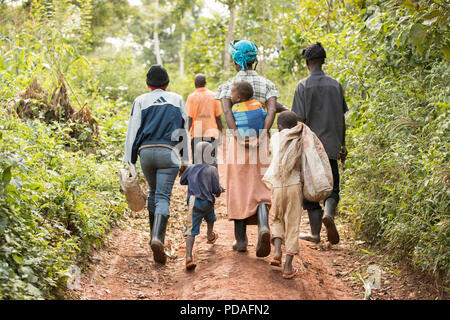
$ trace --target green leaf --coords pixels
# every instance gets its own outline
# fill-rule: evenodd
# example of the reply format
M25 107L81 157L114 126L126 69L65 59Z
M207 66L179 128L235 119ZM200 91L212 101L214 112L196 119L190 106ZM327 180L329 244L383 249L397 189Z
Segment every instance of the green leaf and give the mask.
M446 46L445 45L442 49L444 54L445 59L448 60L450 59L450 47Z
M420 54L421 56L423 49L423 45L426 39L426 32L422 26L421 24L415 23L411 28L409 34L409 39L412 44L416 47Z
M2 176L2 181L4 185L5 186L9 184L11 180L12 176L11 171L11 166L9 166L3 171Z
M19 270L28 281L32 282L36 282L38 279L34 273L32 268L27 266L21 266L19 269Z
M15 254L12 255L14 256L12 256L15 262L19 264L22 264L23 262L23 258Z
M414 1L409 0L405 0L403 3L404 6L408 8L413 9L415 8L415 6L413 2Z
M3 234L5 229L8 222L8 217L4 216L0 217L0 237Z
M30 293L34 296L39 299L41 299L43 298L42 293L39 289L32 285L33 284L28 283L27 286Z
M422 26L421 24L416 23L411 27L409 35L409 38L412 44L417 45L423 44L425 42L426 36L426 32Z

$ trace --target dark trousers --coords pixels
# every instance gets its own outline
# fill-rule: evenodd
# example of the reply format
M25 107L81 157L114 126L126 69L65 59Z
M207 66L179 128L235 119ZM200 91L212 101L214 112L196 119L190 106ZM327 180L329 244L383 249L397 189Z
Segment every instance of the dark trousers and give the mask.
M194 164L196 163L200 163L201 159L196 159L195 150L197 144L202 141L209 142L213 147L212 154L210 155L211 159L212 157L213 163L209 163L217 168L217 156L218 140L212 137L196 137L191 139L191 145L192 159ZM210 161L207 159L202 159L205 161L201 161L201 162ZM209 155L206 156L209 157Z
M340 199L339 194L340 191L339 186L339 175L338 164L337 160L329 159L332 171L333 179L333 189L331 195L327 198L334 198L338 203ZM303 209L306 210L311 210L320 209L320 203L318 202L311 202L304 198L303 199Z

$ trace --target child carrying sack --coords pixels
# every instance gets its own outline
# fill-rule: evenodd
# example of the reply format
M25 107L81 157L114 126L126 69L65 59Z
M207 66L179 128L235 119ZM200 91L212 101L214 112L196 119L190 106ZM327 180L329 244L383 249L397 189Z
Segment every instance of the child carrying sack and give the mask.
M331 193L333 189L333 177L331 168L327 154L320 140L311 130L307 125L302 124L303 125L302 136L302 147L301 162L302 172L301 176L303 180L303 196L308 200L314 202L318 202L326 199Z
M118 172L120 185L125 195L126 200L130 209L133 211L138 212L144 209L146 202L146 197L141 188L138 182L138 178L136 170L134 165L128 162L125 169L120 169Z

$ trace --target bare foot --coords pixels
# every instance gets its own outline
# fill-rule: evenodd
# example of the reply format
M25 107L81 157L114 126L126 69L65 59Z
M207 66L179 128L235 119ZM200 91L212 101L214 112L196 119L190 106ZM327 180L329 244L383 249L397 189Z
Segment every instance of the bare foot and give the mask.
M283 272L283 275L282 275L284 279L290 279L294 278L298 271L297 269L293 269L292 272L286 273L288 272Z
M217 240L219 236L217 232L213 232L214 236L213 234L213 237L207 237L207 243L210 244L214 244L216 240Z
M189 270L190 271L195 269L196 267L196 263L191 259L193 258L186 258L186 270Z
M270 265L280 267L281 265L282 255L277 253L278 254L275 254L270 262Z

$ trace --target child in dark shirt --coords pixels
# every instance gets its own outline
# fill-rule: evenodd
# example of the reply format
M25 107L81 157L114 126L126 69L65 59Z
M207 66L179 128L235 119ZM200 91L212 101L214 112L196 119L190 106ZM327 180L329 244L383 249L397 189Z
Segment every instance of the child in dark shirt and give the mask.
M187 168L183 173L180 179L181 185L188 185L188 213L186 227L184 233L186 240L186 270L194 270L196 265L192 257L192 251L195 238L199 233L201 223L204 218L207 223L207 243L214 244L218 237L218 233L213 231L214 222L217 220L214 210L215 196L219 197L224 190L220 185L219 176L217 168L208 163L212 163L213 157L207 155L212 153L212 145L206 142L199 142L196 146L196 154L201 156L196 159L198 162Z

